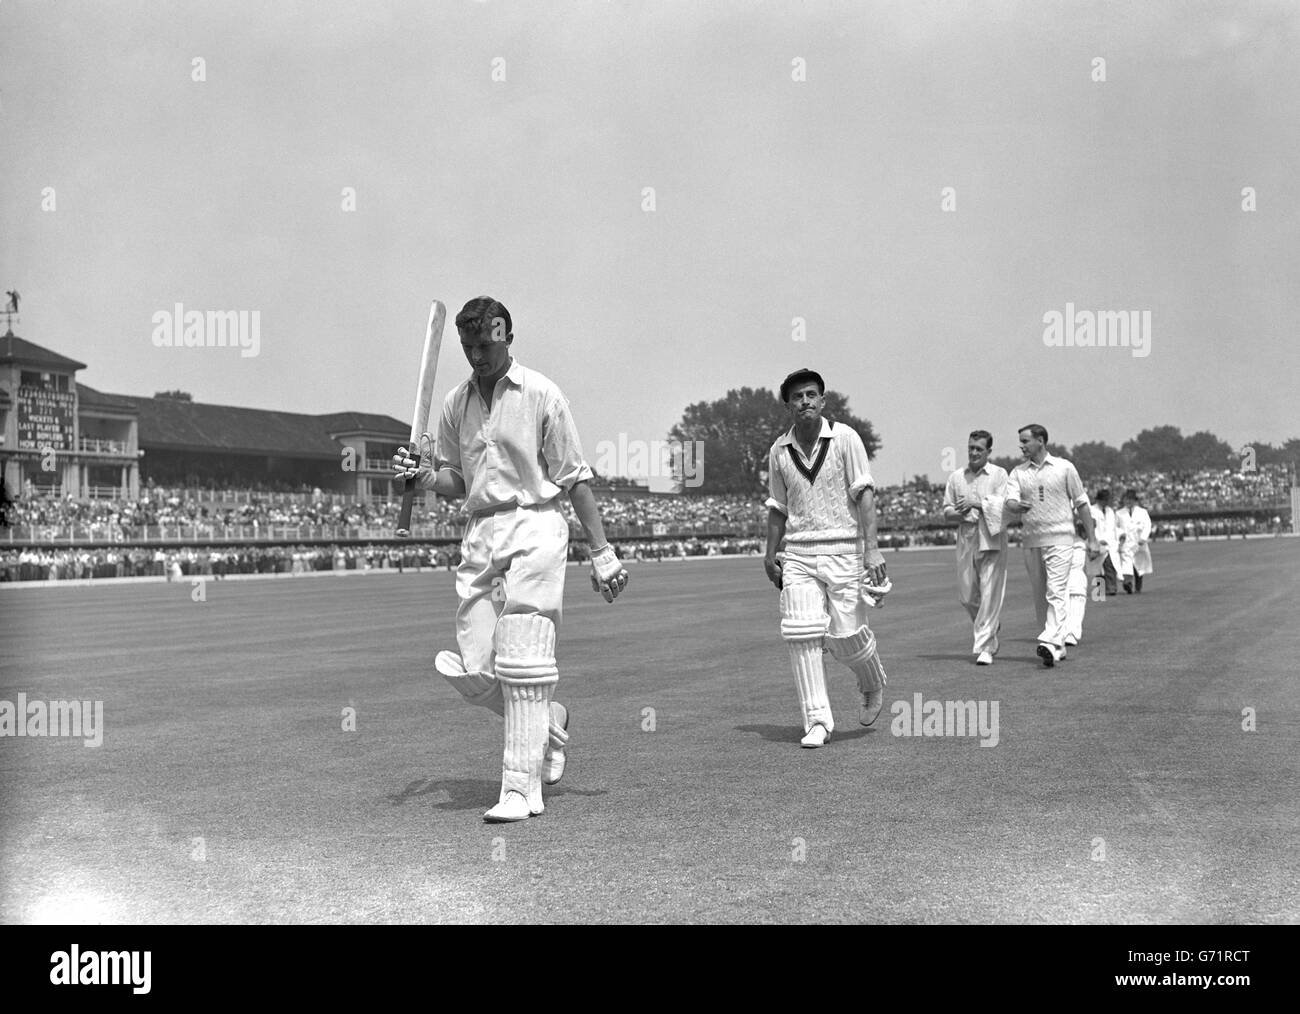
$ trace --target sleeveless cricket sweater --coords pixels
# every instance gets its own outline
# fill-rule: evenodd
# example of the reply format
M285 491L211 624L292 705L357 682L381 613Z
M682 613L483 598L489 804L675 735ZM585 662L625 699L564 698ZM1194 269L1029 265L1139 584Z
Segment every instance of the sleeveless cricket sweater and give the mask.
M813 459L805 459L793 438L793 429L782 435L772 447L769 458L769 484L771 495L766 504L787 514L786 551L803 555L823 555L862 552L861 535L856 506L863 490L875 486L868 469L866 452L859 435L850 427L825 420Z

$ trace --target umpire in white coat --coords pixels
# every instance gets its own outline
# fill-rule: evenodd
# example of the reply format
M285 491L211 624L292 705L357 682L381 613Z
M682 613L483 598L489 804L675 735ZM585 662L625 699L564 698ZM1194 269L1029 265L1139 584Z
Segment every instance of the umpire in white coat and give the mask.
M1133 489L1127 489L1123 496L1121 508L1117 516L1123 586L1126 593L1141 593L1143 576L1153 573L1153 565L1149 547L1149 538L1152 527L1150 515L1140 504L1138 493Z
M1116 511L1111 505L1111 494L1108 488L1097 489L1090 509L1094 520L1094 529L1103 554L1101 564L1106 595L1115 595L1118 591L1118 578L1122 566L1120 553Z

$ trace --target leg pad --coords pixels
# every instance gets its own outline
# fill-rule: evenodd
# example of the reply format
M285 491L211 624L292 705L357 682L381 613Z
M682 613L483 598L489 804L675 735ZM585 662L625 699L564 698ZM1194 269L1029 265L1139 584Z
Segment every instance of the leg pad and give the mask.
M787 642L803 715L805 733L810 732L814 725L822 724L829 734L833 730L834 724L826 688L822 649L829 618L826 611L823 593L819 585L809 582L785 586L781 591L782 635Z
M517 683L555 683L559 679L555 659L555 645L556 635L554 623L548 618L537 614L507 614L498 620L495 634L496 672L500 679Z
M500 803L504 803L509 792L518 792L525 798L532 815L543 812L541 772L544 754L552 739L551 701L558 674L554 656L555 628L551 619L535 614L508 614L499 618L495 633L496 671L503 690L505 728Z
M823 592L818 584L810 582L784 586L780 594L781 630L783 638L790 642L819 641L824 637L829 621Z
M501 686L496 676L491 673L466 670L460 655L450 651L440 651L435 659L435 669L470 703L486 707L499 715L504 715L504 706Z
M826 639L826 646L830 653L854 672L860 691L864 694L880 690L887 684L887 677L879 658L874 634L864 625L850 635L829 635Z

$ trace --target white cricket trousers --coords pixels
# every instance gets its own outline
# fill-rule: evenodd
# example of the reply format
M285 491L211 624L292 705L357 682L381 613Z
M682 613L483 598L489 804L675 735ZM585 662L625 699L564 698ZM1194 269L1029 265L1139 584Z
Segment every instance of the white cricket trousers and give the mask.
M560 624L569 537L568 525L554 500L539 506L510 508L471 517L462 539L462 561L457 569L456 584L459 601L456 617L457 641L465 668L470 671L494 672L494 634L498 617L505 614L539 614L552 620L558 630Z
M1048 546L1024 549L1024 558L1037 618L1042 630L1038 637L1039 642L1049 644L1058 649L1063 649L1068 620L1068 585L1071 566L1072 545Z
M863 555L859 554L802 555L787 551L783 559L782 578L784 586L806 582L818 584L824 592L829 616L829 635L845 636L869 625L867 621L869 607L862 596L861 585L864 569Z
M1083 636L1083 623L1085 615L1090 582L1089 565L1085 544L1076 542L1071 548L1071 566L1067 588L1069 599L1068 619L1065 633L1074 637L1077 641L1081 641ZM1100 560L1096 569L1100 571Z
M972 653L977 655L984 651L993 652L1007 583L1007 561L1005 552L998 550L978 551L978 535L967 538L959 533L956 547L959 601L968 613L973 625L973 644Z

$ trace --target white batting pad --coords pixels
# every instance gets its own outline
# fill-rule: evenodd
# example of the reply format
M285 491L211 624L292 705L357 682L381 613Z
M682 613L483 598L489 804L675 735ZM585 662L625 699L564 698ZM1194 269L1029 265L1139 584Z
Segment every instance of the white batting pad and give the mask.
M829 620L825 603L825 598L820 586L814 582L802 582L785 586L780 592L781 626L782 637L788 641L820 641L825 634Z
M541 770L544 752L549 740L550 701L554 683L514 683L503 678L505 706L505 727L500 803L505 801L507 793L514 791L524 796L532 814L540 814L543 810Z
M825 726L828 732L833 731L834 723L826 688L822 653L823 641L829 618L826 612L823 594L819 585L810 582L788 585L781 590L782 634L786 640L796 681L806 734L815 723Z
M830 635L826 637L826 645L831 654L854 672L860 689L864 694L882 689L887 683L887 678L877 652L875 637L868 627L864 626L851 634L842 636Z
M549 618L535 614L505 614L498 619L495 632L496 670L498 677L504 681L554 683L559 679L555 660L555 647L556 633L554 624Z
M534 614L506 614L498 620L495 635L497 676L503 688L505 728L502 780L500 802L504 802L508 792L519 792L526 798L531 814L543 813L541 770L545 751L551 740L551 700L558 673L554 658L555 628L551 619Z
M565 729L555 718L555 709L563 706L558 704L553 704L549 721L549 744L552 749L562 750L569 744L569 734Z
M504 707L501 685L493 674L479 671L471 672L466 670L460 655L450 651L440 651L435 658L435 668L468 702L486 707L499 715L503 715Z

